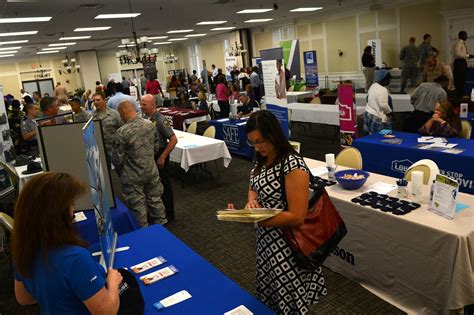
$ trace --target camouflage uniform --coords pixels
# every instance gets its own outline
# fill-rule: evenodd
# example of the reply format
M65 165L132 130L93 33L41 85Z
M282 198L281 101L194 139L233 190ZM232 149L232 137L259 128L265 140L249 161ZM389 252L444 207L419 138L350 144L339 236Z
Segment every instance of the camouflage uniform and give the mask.
M84 111L80 111L82 112L76 114L76 113L73 114L73 118L74 122L87 122L90 118L92 115L88 112Z
M101 120L102 124L102 129L103 133L104 145L107 153L110 157L112 150L114 143L114 135L117 130L123 125L123 121L121 119L120 115L117 111L110 108L106 107L106 111L100 113L95 110L93 111L92 115L94 118L94 120Z
M115 134L115 142L112 151L112 161L120 178L122 185L122 191L127 205L135 216L138 222L142 227L151 224L163 224L167 223L164 206L161 199L163 187L160 181L158 171L154 157L159 147L159 138L157 130L153 124L140 117L136 117L128 121L126 124L119 128Z
M411 86L416 86L418 80L419 72L418 64L419 60L419 52L418 48L414 45L407 45L401 50L400 55L400 59L402 62L402 70L401 77L402 75L401 88L401 93L404 93L405 88L409 79L411 82Z

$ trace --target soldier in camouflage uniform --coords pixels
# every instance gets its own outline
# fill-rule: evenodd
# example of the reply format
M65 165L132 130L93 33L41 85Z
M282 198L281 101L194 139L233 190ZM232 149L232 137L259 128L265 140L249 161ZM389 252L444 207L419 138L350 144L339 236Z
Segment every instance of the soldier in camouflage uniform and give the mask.
M96 108L92 114L95 120L101 120L102 124L103 135L104 143L105 148L108 155L110 157L114 143L114 134L123 124L119 114L116 110L110 108L106 105L105 98L105 94L102 92L96 92L93 96L93 100Z
M73 121L76 122L87 122L90 118L92 115L88 112L84 111L81 105L81 100L76 97L69 101L70 106L74 113L73 116Z
M126 123L115 132L115 141L112 150L112 161L120 178L125 201L128 207L135 216L139 224L143 227L153 224L163 224L167 223L165 209L161 197L163 190L156 164L155 155L159 148L159 136L157 130L153 124L137 115L134 104L126 100L120 103L118 108L121 118Z

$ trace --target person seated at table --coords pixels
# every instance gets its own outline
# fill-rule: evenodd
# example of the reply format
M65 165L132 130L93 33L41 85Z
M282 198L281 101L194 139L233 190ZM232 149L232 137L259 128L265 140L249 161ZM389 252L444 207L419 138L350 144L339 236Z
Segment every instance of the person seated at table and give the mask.
M15 281L14 285L16 300L22 305L39 304L42 314L117 314L120 305L119 294L119 286L122 280L121 274L116 270L109 268L107 275L101 265L94 261L87 247L86 242L79 238L73 225L74 213L74 203L89 187L68 174L47 172L31 178L22 189L15 207L15 218L12 239L12 258L15 270ZM56 195L51 199L51 191Z
M69 103L74 113L73 116L73 121L76 122L86 122L93 116L88 112L84 111L81 105L81 100L78 98L73 98Z
M198 93L198 102L197 107L196 109L200 110L204 110L208 111L209 109L209 107L207 103L206 92L204 89L201 89Z
M437 60L438 53L436 52L431 52L426 59L426 63L422 72L423 82L434 82L434 79L442 75L443 75L449 78L450 75L448 71L443 63Z
M193 109L192 105L185 93L186 92L182 91L178 93L178 98L176 101L175 106L176 108L185 109Z
M230 95L231 99L233 97L234 100L238 100L239 96L239 92L237 90L236 85L231 83L230 86Z
M367 94L367 99L366 110L364 114L364 124L363 129L365 134L371 134L376 133L383 129L392 129L391 117L389 116L392 112L392 109L390 105L391 101L387 87L390 83L391 76L388 70L384 69L381 69L376 72L376 82L371 85Z
M256 101L256 96L253 90L252 85L248 84L247 84L245 88L246 93L249 97L251 101Z
M242 105L237 107L237 114L240 115L246 115L251 114L254 108L259 108L259 104L255 101L251 101L249 96L243 94L239 96L239 101Z
M419 130L419 134L425 135L447 137L457 137L461 130L461 123L457 115L454 113L452 104L448 101L443 101L436 104L435 110L433 115L431 119L426 122Z

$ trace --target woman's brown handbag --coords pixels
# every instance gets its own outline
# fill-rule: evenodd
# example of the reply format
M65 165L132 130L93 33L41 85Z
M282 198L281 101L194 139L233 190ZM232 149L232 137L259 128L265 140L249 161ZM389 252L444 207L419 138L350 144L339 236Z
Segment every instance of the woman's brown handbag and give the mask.
M297 227L289 227L283 228L284 237L292 250L296 261L299 267L305 269L314 269L322 265L323 262L334 249L346 234L347 230L345 224L336 209L325 189L323 184L319 182L309 172L310 180L310 194L307 215L303 224ZM284 162L281 163L280 180L282 187L282 199L286 205L285 177L283 170Z

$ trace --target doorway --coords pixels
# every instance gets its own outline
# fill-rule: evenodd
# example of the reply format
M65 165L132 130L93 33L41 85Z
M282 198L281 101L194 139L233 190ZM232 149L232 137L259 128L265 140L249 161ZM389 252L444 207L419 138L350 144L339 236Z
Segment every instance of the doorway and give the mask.
M42 97L43 97L45 93L47 93L51 96L54 96L54 86L53 79L49 78L49 79L36 80L22 81L22 85L25 92L28 92L31 96L35 91L39 92Z

